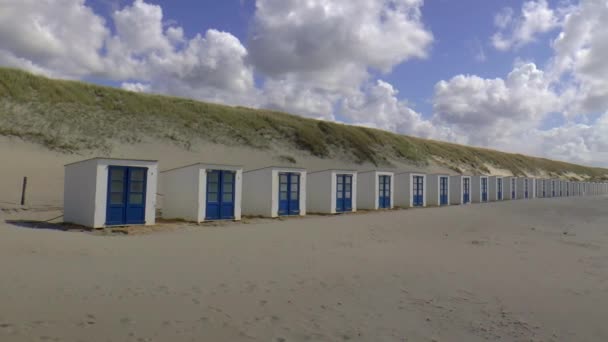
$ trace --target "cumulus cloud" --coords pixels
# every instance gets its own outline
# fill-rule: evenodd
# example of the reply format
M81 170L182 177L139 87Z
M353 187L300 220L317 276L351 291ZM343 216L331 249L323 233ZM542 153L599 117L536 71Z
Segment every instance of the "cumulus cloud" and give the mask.
M90 8L85 5L85 0L59 0L51 1L24 0L20 1L0 1L0 61L5 65L17 67L22 67L51 76L76 78L102 71L103 64L100 52L109 33L104 19L96 15Z
M288 0L258 0L248 44L251 62L257 70L267 76L268 80L265 86L265 93L269 94L267 106L280 106L309 116L329 118L338 98L356 94L364 83L368 81L370 69L387 73L395 66L412 58L425 58L434 36L423 26L420 9L423 0L314 0L310 1Z
M608 21L608 2L601 0L583 0L579 6L569 8L561 31L553 44L555 55L552 66L556 78L567 77L572 79L571 83L567 85L570 89L569 95L573 97L571 105L566 108L568 114L573 115L580 113L600 113L608 109L608 29L605 25Z
M543 71L538 69L534 63L522 63L515 66L505 79L486 79L473 75L458 75L447 81L441 81L436 84L434 98L434 122L443 125L448 125L460 134L467 137L469 143L487 146L496 143L501 140L510 141L515 131L522 131L536 127L547 114L559 109L559 99L556 93L551 89L550 84Z
M495 16L494 22L499 31L492 36L492 43L497 50L507 50L513 48L517 48L536 40L538 34L550 31L559 26L559 19L557 14L554 10L550 8L546 0L532 0L524 3L521 10L521 15L515 19L513 16L513 9L508 7L504 9Z
M165 29L162 7L139 0L114 12L111 16L117 32L112 34L105 20L86 5L85 0L65 0L43 1L25 0L21 1L3 1L0 5L0 64L23 68L54 77L75 78L97 77L123 82L123 88L135 91L151 91L233 104L252 104L255 92L252 67L246 64L247 51L238 39L229 33L211 29L190 39L185 38L182 28L174 25Z
M421 114L410 108L406 102L398 99L398 91L390 84L379 79L375 84L368 86L357 94L344 99L340 111L341 115L360 125L413 135L422 137L447 138L446 133L436 127L429 121L424 119Z

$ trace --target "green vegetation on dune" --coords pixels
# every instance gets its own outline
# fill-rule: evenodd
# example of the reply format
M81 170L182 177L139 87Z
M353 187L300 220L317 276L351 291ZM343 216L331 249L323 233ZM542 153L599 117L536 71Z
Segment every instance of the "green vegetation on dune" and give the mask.
M424 165L432 160L455 169L487 172L486 164L497 168L509 170L515 174L546 172L556 176L574 173L597 179L608 179L608 170L460 145L399 135L380 130L315 120L278 112L220 105L173 97L136 93L78 82L48 79L19 70L0 68L0 135L17 137L43 145L50 149L68 152L96 149L110 151L115 142L135 143L147 139L162 139L188 149L197 140L233 145L242 145L264 149L279 141L287 147L304 151L321 158L331 158L345 153L359 163L368 162L378 165L387 165L392 159Z

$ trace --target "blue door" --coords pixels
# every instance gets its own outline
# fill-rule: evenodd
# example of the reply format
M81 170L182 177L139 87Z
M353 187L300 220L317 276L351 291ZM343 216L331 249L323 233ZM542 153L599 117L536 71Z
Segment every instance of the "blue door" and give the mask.
M513 177L511 180L511 199L515 199L516 197L516 181Z
M545 181L541 181L542 183L542 196L543 198L546 197L546 183Z
M447 205L448 203L448 177L440 177L440 205Z
M488 200L488 179L486 178L481 178L481 196L482 202L487 202Z
M555 197L556 195L555 186L555 182L553 181L551 182L552 186L552 197Z
M106 225L145 224L145 211L147 175L147 168L118 166L110 166L108 172L107 204L106 213Z
M343 175L337 175L336 212L352 212L352 175Z
M524 179L524 198L529 198L528 191L528 179Z
M463 203L465 204L470 203L470 178L463 178Z
M391 207L391 176L385 175L379 175L379 208L386 209Z
M413 180L412 178L413 184L413 206L423 206L424 202L424 177L422 176L413 176Z
M300 173L279 173L279 215L281 216L300 215L300 204L299 200L300 194Z
M235 177L235 171L219 170L207 170L207 184L206 207L205 220L225 220L234 219Z
M499 178L497 180L497 200L502 200L503 198L502 194L503 192L503 180Z

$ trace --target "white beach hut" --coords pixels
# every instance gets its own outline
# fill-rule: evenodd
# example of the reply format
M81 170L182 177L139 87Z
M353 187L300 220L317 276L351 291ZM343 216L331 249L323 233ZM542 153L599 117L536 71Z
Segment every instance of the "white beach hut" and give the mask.
M505 191L504 198L509 200L513 200L517 199L517 179L519 178L510 176L508 177L504 177L503 179L503 183L505 188L504 193Z
M131 225L155 225L156 200L158 169L158 162L151 160L142 160L99 158L94 158L65 165L64 188L64 221L88 227L96 228Z
M299 168L271 166L259 169L247 171L243 172L243 184L242 211L244 215L269 217L290 216L305 216L307 211L306 208L307 170Z
M471 203L471 176L456 175L458 176L451 176L449 184L450 184L450 204L457 205L467 204Z
M502 176L492 176L488 178L489 180L489 200L492 201L502 201L504 198L504 180Z
M450 176L442 174L432 174L427 176L427 192L426 196L427 204L431 206L446 206L450 204Z
M310 172L307 175L307 212L313 213L333 214L351 212L355 212L357 208L357 172L352 170L322 170L324 171Z
M532 198L532 194L534 193L533 186L533 185L530 178L524 177L519 177L517 180L517 198L520 199L527 199Z
M488 184L489 186L488 176L472 176L472 201L474 203L481 203L488 202L489 198L489 189Z
M427 203L426 195L427 191L426 192L427 175L422 173L403 172L405 173L399 173L395 175L395 205L399 207L425 207Z
M373 171L359 172L357 176L357 207L360 209L374 210L383 209L392 209L394 206L394 192L395 178L393 172L373 170Z
M242 167L239 166L198 163L160 172L160 186L162 197L162 216L166 219L182 219L199 223L204 221L225 220L241 220L242 180Z

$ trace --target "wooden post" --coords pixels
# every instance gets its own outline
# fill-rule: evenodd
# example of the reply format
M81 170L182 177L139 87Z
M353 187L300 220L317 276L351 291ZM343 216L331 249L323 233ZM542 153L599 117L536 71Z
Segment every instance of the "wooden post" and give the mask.
M22 191L21 200L21 204L22 206L25 205L25 200L27 184L27 177L24 177L23 180Z

